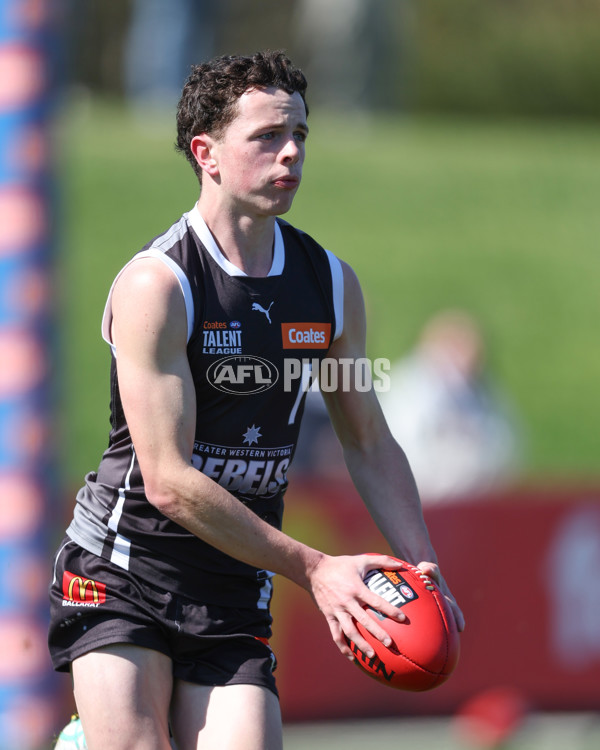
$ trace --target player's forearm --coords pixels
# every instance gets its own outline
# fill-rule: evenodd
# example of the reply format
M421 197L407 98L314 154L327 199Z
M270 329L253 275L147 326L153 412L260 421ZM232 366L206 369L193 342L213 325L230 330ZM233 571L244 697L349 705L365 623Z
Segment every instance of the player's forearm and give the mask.
M385 440L371 443L363 447L354 446L345 450L345 456L350 475L371 516L397 556L415 564L425 560L436 563L436 557L424 520L418 492L412 472L405 454L395 441Z
M191 466L183 470L163 475L159 480L154 479L150 487L146 487L149 500L167 517L211 545L234 558L253 566L283 575L304 588L310 589L310 575L323 556L320 552L292 538L265 522L236 498L215 482Z

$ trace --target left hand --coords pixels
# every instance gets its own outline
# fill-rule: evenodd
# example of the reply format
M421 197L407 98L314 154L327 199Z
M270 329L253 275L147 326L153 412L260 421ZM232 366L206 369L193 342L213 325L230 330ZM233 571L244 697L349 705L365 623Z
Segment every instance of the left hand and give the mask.
M417 566L423 573L433 579L448 602L454 615L458 631L461 632L465 629L465 619L463 614L444 579L437 564L425 561L419 563Z

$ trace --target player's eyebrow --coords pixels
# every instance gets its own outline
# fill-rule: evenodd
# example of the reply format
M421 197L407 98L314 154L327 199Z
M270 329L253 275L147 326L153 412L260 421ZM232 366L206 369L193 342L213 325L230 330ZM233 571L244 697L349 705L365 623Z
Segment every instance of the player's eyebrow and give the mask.
M269 123L259 126L258 130L262 131L275 130L282 130L287 126L286 122L282 120L283 121ZM310 129L305 121L300 121L292 128L295 130L302 129L307 135Z

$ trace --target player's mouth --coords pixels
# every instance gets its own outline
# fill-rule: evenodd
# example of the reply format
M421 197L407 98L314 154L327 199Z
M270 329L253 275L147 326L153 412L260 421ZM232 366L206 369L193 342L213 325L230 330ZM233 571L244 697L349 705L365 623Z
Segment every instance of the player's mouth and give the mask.
M273 181L273 184L277 187L290 190L297 188L300 182L300 178L296 176L292 175L286 175L278 178Z

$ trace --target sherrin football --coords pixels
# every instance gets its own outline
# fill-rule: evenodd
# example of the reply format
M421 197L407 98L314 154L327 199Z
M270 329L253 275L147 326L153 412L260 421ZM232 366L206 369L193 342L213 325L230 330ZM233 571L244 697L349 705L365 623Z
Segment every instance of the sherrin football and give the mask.
M439 686L449 678L457 663L460 651L460 639L453 614L447 601L434 582L418 568L401 560L402 568L396 571L376 569L370 572L364 580L369 589L391 603L401 608L406 617L404 622L393 621L371 608L366 609L370 616L378 621L392 639L392 644L387 648L364 628L360 623L356 623L359 631L375 652L375 657L369 658L349 639L349 644L355 656L355 663L369 675L386 685L403 690L416 692L429 690Z

